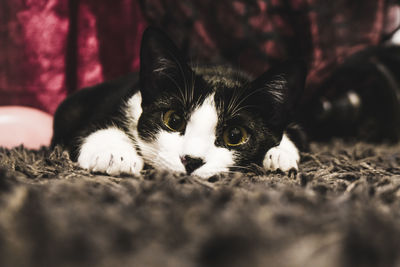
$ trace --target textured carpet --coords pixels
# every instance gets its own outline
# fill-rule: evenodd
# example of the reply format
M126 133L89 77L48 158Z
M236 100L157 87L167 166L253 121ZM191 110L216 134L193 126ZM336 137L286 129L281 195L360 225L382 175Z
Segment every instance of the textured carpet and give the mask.
M299 173L290 177L278 173L238 174L204 180L148 170L139 177L113 177L91 174L78 168L61 149L34 151L18 148L12 150L0 149L0 266L8 267L21 266L230 266L321 266L325 267L348 266L400 266L400 146L393 146L343 143L337 140L327 144L311 144L311 153L304 153Z

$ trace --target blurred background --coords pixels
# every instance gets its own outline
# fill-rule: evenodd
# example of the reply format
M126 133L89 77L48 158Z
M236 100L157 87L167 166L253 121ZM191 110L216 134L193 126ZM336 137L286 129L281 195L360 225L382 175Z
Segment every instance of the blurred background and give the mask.
M170 36L192 62L207 62L230 63L254 75L260 74L276 63L286 59L304 59L309 69L306 90L301 104L306 107L322 95L339 95L344 92L331 94L327 91L337 91L326 84L349 58L372 47L385 47L392 42L392 36L400 28L400 1L388 0L338 0L334 1L316 0L201 0L121 0L107 1L85 0L10 0L0 2L0 106L13 105L33 107L50 114L54 113L58 105L66 96L79 89L138 70L141 34L148 25L158 26Z

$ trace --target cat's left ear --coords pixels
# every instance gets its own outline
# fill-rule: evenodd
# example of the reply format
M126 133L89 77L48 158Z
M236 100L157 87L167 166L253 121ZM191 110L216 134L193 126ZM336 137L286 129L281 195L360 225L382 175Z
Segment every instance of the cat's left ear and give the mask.
M184 89L188 82L189 78L193 77L193 72L177 47L169 37L159 29L153 27L149 27L144 32L141 45L140 58L140 88L142 96L142 103L147 104L152 102L161 93L173 90L180 90Z
M261 109L264 114L268 119L271 125L280 128L285 127L291 118L302 95L304 90L305 81L307 69L304 61L287 61L277 66L272 68L263 74L250 84L250 87L253 93L252 94L251 101L255 102Z

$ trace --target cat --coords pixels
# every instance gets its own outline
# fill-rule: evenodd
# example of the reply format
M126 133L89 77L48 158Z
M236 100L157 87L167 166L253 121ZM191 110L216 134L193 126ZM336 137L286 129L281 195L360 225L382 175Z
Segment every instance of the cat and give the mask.
M224 65L190 67L172 40L158 28L150 27L144 31L141 45L140 58L140 72L78 91L62 102L55 113L52 146L60 145L66 148L72 157L82 168L111 175L138 175L145 164L157 169L206 178L223 173L235 171L248 171L251 165L258 165L267 170L287 172L291 170L297 170L300 157L299 150L290 137L287 129L296 104L303 91L306 70L302 63L296 61L283 63L255 79L241 71Z

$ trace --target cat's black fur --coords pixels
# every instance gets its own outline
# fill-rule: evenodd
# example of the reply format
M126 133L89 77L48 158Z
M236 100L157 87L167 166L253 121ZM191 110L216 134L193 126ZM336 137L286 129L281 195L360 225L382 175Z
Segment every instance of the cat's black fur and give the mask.
M400 138L400 46L387 44L367 48L346 59L324 82L310 101L304 106L298 120L307 130L308 136L313 140L328 140L334 136L372 142L398 142ZM357 95L360 103L356 106L349 104L347 96L349 92ZM321 100L330 103L330 108L324 109L321 105Z
M92 87L86 88L70 96L60 104L55 114L53 128L54 133L52 138L51 145L53 147L58 144L63 146L68 149L73 160L77 159L79 147L81 143L81 139L98 129L104 128L110 125L115 124L121 127L125 127L125 123L123 123L125 116L124 112L122 108L126 102L138 89L137 85L138 79L138 74L133 73L112 81L108 81Z
M54 135L52 139L52 146L61 145L68 149L73 160L77 160L83 138L99 129L114 125L123 130L134 141L129 129L130 124L126 115L127 102L136 92L141 91L143 112L139 120L137 130L139 135L143 140L150 141L155 138L156 133L161 130L167 130L161 119L161 114L166 110L171 109L182 110L186 117L208 96L215 90L215 103L220 111L215 146L226 147L221 139L223 127L232 123L245 125L253 137L245 144L234 148L240 155L240 161L235 165L244 166L254 163L260 165L268 149L279 144L283 133L288 127L290 120L303 89L306 71L304 65L300 62L288 62L269 71L254 80L246 74L226 66L207 66L191 68L171 40L157 29L150 28L145 31L142 42L140 75L133 73L119 79L103 83L80 91L67 98L59 107L56 112L54 122ZM224 104L230 101L233 97L238 97L241 110L236 114ZM178 88L194 88L192 97L190 101L179 96ZM285 83L274 86L274 80L284 79Z

